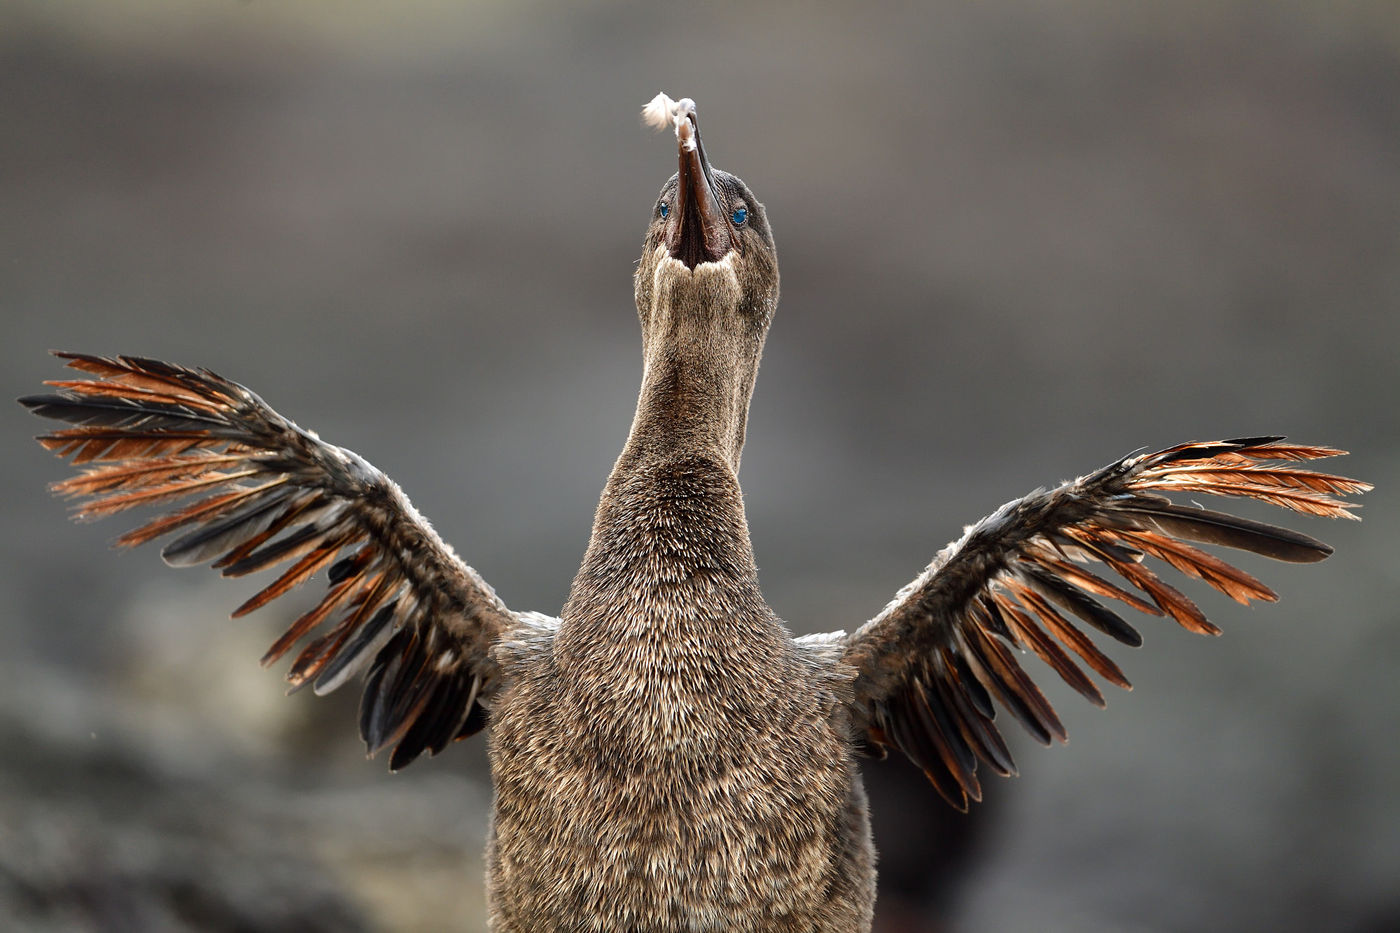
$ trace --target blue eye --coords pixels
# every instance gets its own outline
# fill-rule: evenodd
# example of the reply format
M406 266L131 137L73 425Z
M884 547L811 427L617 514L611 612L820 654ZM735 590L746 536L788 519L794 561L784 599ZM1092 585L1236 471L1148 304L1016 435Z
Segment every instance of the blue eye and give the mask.
M658 203L658 209L660 217L664 219L669 215L669 207L666 201L663 200Z
M738 207L733 212L731 216L732 222L737 226L744 224L747 217L747 210L743 207Z

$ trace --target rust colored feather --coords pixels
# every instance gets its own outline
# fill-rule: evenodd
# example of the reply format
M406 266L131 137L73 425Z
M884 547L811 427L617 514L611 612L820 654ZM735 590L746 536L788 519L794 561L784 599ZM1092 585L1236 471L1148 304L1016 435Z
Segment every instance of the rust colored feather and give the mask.
M55 351L54 356L67 360L69 368L103 377L102 385L114 383L145 389L158 393L170 392L216 402L231 398L221 384L223 380L206 373L189 370L156 360L126 356L111 358Z
M1141 612L1156 616L1162 615L1162 611L1155 605L1145 601L1109 581L1102 578L1082 566L1041 553L1028 555L1028 558L1040 564L1048 570L1085 591L1118 600Z
M154 485L161 481L170 482L181 479L193 479L204 475L221 466L231 464L244 458L240 455L209 455L190 457L173 457L153 460L147 459L133 463L125 461L106 466L87 469L80 475L52 484L50 488L56 493L67 496L96 495L116 490Z
M1303 461L1344 455L1346 451L1324 446L1285 444L1280 436L1221 441L1190 442L1131 459L1127 462L1137 464L1146 463L1149 469L1171 469L1170 465L1211 461L1242 463L1254 460L1284 460Z
M1158 474L1162 479L1133 483L1133 488L1160 488L1167 491L1175 487L1176 481L1215 484L1250 484L1283 488L1303 489L1340 495L1360 494L1372 490L1372 484L1343 476L1300 469L1282 469L1253 465L1229 467L1209 462L1199 466L1189 466Z
M285 478L278 478L256 487L235 489L231 491L206 497L176 512L158 518L119 537L116 543L121 546L135 546L146 543L192 522L210 519L246 500L259 495L285 482Z
M156 504L173 500L207 489L257 475L261 472L258 468L249 468L235 472L217 473L193 479L177 481L154 487L125 493L119 493L91 499L80 507L77 516L83 519L102 517L137 506Z
M155 402L167 405L184 406L210 413L220 412L226 406L220 401L211 400L204 396L192 393L178 386L137 377L118 381L66 380L45 380L44 385L90 397L113 397L129 399L138 402Z
M1038 618L1043 626L1057 639L1081 658L1097 673L1112 684L1131 691L1131 684L1118 666L1098 648L1086 635L1065 619L1038 593L1025 585L1010 579L1006 584L1020 601Z
M1348 451L1321 445L1301 445L1275 442L1248 448L1237 453L1258 460L1280 460L1303 461L1328 458L1346 455Z
M337 535L346 530L340 523L333 523L323 526L316 522L299 525L296 529L222 568L222 575L229 577L238 577L273 567L286 561L295 559L330 540L332 536Z
M209 372L138 357L107 357L61 353L71 369L95 378L51 380L52 393L20 399L34 414L68 423L61 429L38 438L44 447L79 464L95 464L53 487L75 499L79 517L94 518L135 507L173 503L172 510L121 536L117 543L130 547L187 528L161 552L167 563L183 566L211 562L226 575L235 576L286 563L278 578L245 601L233 615L247 615L330 566L331 587L314 607L295 620L262 658L267 665L333 618L336 623L302 650L289 675L294 687L320 677L329 689L373 658L372 681L373 746L400 739L425 714L400 757L404 761L423 750L438 750L457 734L480 729L488 717L474 707L479 691L490 690L493 665L484 648L516 621L490 588L446 546L389 480L362 459L325 443L276 413L245 388ZM397 643L404 654L385 670L381 648L397 631L406 636Z
M1200 579L1245 606L1252 599L1276 602L1277 594L1256 578L1213 555L1193 546L1152 531L1121 530L1118 534L1145 552L1167 562L1179 571L1191 577Z
M267 529L235 548L211 564L212 569L224 570L243 560L303 516L312 508L321 502L319 491L306 491L286 503L283 510ZM224 576L235 576L239 574L225 572ZM290 559L291 555L287 555L286 559Z
M357 581L352 579L331 587L319 603L294 621L285 633L275 641L260 660L262 666L267 666L279 659L300 639L320 624L357 589Z
M332 561L342 548L356 539L358 533L353 530L347 530L339 535L316 544L313 550L266 587L247 600L232 612L232 617L237 618L252 612L304 582Z
M993 597L1018 640L1026 644L1038 657L1058 674L1065 683L1092 703L1101 708L1107 705L1103 695L1092 681L1028 615L1015 606L1005 594L997 593Z
M155 436L151 435L130 435L108 441L94 440L72 458L75 466L90 462L120 462L164 453L179 454L195 449L210 449L216 444L204 434L196 438Z
M959 692L965 696L982 718L992 720L996 714L990 696L974 674L964 656L956 650L954 645L944 643L937 647L934 658L946 677L951 677L957 685Z
M1208 620L1196 604L1182 593L1163 581L1147 568L1135 563L1114 563L1113 568L1135 585L1149 594L1154 601L1182 627L1197 634L1219 635L1222 631Z
M380 570L372 577L358 577L360 591L356 607L330 631L307 646L293 663L287 675L293 690L298 690L316 678L322 670L339 652L346 642L373 614L384 601L402 583L395 574Z
M130 431L101 428L75 428L40 436L36 439L46 448L63 457L72 456L74 465L97 461L115 461L152 456L174 456L194 449L226 446L226 442L201 432L181 431L169 431L134 433Z
M68 368L100 377L102 381L96 385L123 384L156 392L191 392L185 384L166 375L155 375L141 372L134 368L126 358L109 358L60 352L55 352L55 356L67 360Z
M1004 645L975 625L961 628L972 651L972 656L988 676L982 683L1000 694L1004 704L1044 744L1048 744L1051 737L1063 742L1067 740L1065 729L1054 710L1038 688L1025 673Z
M1304 490L1280 488L1276 486L1250 483L1200 483L1182 480L1152 484L1157 488L1163 488L1178 492L1196 492L1211 495L1259 499L1269 504L1316 516L1359 520L1351 511L1358 507L1357 503L1343 502L1325 494Z
M957 672L945 667L931 678L932 684L940 699L951 713L964 739L982 761L998 774L1005 777L1016 773L1016 766L993 721L975 709L970 697L959 682Z
M972 751L963 742L941 708L936 709L930 703L923 683L916 678L913 682L912 704L923 731L930 737L945 769L952 775L968 798L980 802L982 798L982 791L975 774L977 763Z
M1333 549L1306 534L1219 511L1179 504L1162 493L1205 494L1251 498L1303 513L1346 518L1354 505L1338 498L1370 490L1370 483L1290 465L1344 453L1334 448L1286 444L1277 435L1189 443L1120 460L1070 482L1007 503L970 527L879 615L850 636L846 656L860 672L857 691L872 712L922 685L924 699L938 703L930 712L980 761L1003 763L989 701L994 698L1044 744L1065 733L1049 705L1017 663L1009 646L1029 649L1078 692L1100 706L1104 696L1088 670L1123 688L1131 688L1122 672L1077 625L1080 621L1133 646L1141 642L1135 630L1105 604L1109 598L1150 615L1168 615L1185 629L1202 634L1220 634L1192 599L1161 579L1142 561L1157 558L1243 603L1276 598L1264 582L1190 542L1237 548L1286 562L1307 563L1325 559ZM905 750L932 727L907 735L896 702L888 727ZM1114 583L1082 565L1096 559L1123 580ZM927 769L934 739L907 753ZM956 777L966 765L941 757L935 769Z

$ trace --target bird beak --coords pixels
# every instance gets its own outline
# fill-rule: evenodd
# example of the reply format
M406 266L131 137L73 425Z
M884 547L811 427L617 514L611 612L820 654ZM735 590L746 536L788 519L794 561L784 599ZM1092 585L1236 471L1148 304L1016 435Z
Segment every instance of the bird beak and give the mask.
M679 164L679 180L675 206L665 231L665 241L670 255L692 269L701 262L717 262L734 247L733 237L713 185L711 168L705 155L692 103L684 121L677 128Z

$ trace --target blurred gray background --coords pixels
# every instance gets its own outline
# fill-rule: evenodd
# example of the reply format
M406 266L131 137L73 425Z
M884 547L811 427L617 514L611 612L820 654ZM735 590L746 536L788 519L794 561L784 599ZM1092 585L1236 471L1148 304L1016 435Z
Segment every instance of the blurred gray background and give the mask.
M1144 619L1145 649L1116 654L1137 688L1095 712L1029 660L1071 730L1070 748L1016 747L1023 777L996 784L970 817L954 817L902 760L872 768L886 931L1380 931L1400 928L1400 706L1395 514L1400 274L1400 4L1376 2L710 4L682 11L647 2L45 2L0 1L0 358L11 397L60 373L47 348L147 354L209 367L253 387L280 410L385 469L513 607L558 612L585 542L597 494L627 431L641 366L630 275L656 191L674 168L673 145L640 129L637 109L658 90L697 98L711 157L746 179L769 209L779 244L784 290L753 407L742 480L769 602L800 631L857 627L967 524L1007 499L1148 445L1270 431L1355 451L1337 469L1377 482L1361 525L1279 516L1337 545L1334 559L1308 568L1240 561L1277 587L1282 602L1247 610L1190 586L1226 634L1211 641ZM353 695L282 697L280 674L255 663L296 604L230 623L225 614L258 584L164 569L155 554L105 550L130 520L73 526L43 488L69 471L27 440L41 425L14 406L0 409L4 498L0 614L0 926L7 930L482 930L481 849L489 796L480 741L392 776L357 745Z

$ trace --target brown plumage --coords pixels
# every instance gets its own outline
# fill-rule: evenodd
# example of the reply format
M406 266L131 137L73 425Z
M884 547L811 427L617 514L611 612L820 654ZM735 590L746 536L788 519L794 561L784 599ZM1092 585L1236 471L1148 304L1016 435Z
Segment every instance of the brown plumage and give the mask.
M91 520L141 505L177 508L120 537L125 546L173 535L161 554L174 566L208 563L231 577L284 564L283 574L235 611L249 613L325 570L329 585L320 603L293 622L262 659L270 664L310 637L290 665L290 683L326 692L366 670L359 729L371 751L391 747L393 769L487 727L496 793L487 864L492 928L499 931L859 931L871 925L875 863L856 758L898 747L955 808L981 797L979 769L1010 776L1016 767L994 720L999 705L1043 743L1065 739L1064 726L1016 657L1026 649L1097 706L1105 699L1086 669L1123 688L1129 681L1080 626L1135 647L1141 636L1106 603L1172 619L1191 632L1218 634L1196 605L1148 566L1149 557L1243 602L1277 598L1262 582L1197 545L1229 546L1291 563L1323 560L1331 548L1303 534L1168 499L1170 493L1251 498L1314 516L1353 517L1342 497L1371 487L1299 465L1342 452L1264 437L1186 444L1122 460L1061 486L1010 502L970 528L874 618L853 632L794 639L762 599L736 480L750 395L779 292L776 257L765 211L742 181L708 165L691 101L664 101L663 117L676 125L680 171L660 192L634 284L644 343L644 380L630 436L603 493L586 555L560 618L512 610L441 540L392 482L355 454L326 443L277 414L247 389L211 373L142 358L58 354L85 378L53 382L56 393L20 400L38 414L70 423L39 441L84 469L54 489L78 500L77 517Z

